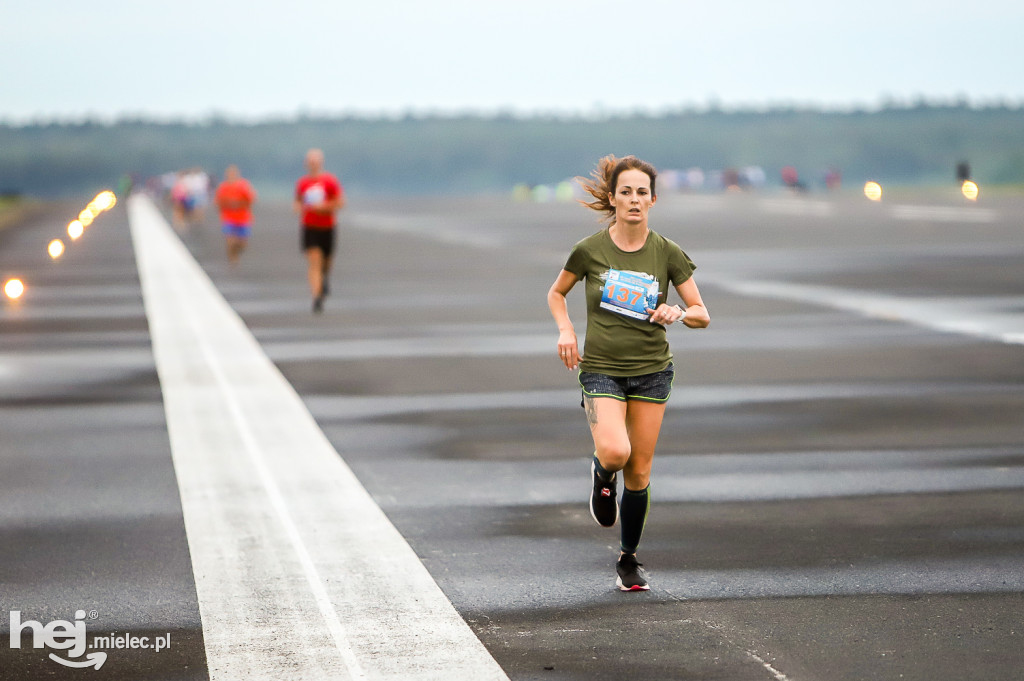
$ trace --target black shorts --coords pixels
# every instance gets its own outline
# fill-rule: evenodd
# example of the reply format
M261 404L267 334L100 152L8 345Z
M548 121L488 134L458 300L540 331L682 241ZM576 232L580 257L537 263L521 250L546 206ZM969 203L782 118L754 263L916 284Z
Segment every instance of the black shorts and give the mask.
M674 366L670 363L665 370L649 374L630 377L617 377L604 374L580 371L579 382L582 388L584 397L605 397L623 401L635 400L662 403L667 402L671 393L674 377Z
M317 248L323 253L324 257L329 257L333 254L335 242L335 229L312 228L303 226L301 237L301 249L303 253L312 248Z

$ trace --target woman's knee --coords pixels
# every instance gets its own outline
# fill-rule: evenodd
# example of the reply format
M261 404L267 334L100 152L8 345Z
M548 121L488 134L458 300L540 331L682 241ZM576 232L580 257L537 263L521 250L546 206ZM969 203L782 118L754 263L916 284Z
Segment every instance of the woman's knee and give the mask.
M606 470L616 471L621 470L625 467L630 458L631 452L629 441L624 442L604 442L596 443L596 452L598 459Z
M627 488L636 491L646 488L650 481L652 471L653 457L653 451L647 451L640 449L634 451L628 463L624 466L623 475L623 479Z

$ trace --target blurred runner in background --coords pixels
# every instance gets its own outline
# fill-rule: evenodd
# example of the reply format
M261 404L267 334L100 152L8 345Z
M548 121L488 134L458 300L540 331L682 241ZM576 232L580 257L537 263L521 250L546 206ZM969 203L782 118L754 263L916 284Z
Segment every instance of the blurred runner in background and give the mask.
M258 195L248 181L242 177L237 165L231 165L225 171L224 180L216 190L215 201L220 213L222 229L225 239L228 262L232 268L237 266L241 255L245 250L252 231L252 217L251 208Z
M322 313L324 299L329 293L329 281L335 244L335 212L345 206L345 198L343 189L337 178L323 169L324 155L320 149L309 149L305 158L308 174L299 179L296 185L294 209L301 217L301 246L308 263L307 275L311 293L313 297L313 313Z

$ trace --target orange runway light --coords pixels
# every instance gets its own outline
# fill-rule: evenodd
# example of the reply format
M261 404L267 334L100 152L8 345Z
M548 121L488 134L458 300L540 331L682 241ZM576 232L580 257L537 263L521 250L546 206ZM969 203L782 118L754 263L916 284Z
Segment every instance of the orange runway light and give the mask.
M975 201L978 199L979 191L977 184L969 180L967 180L962 183L961 190L965 198L971 201Z
M877 182L869 181L864 185L864 193L867 198L872 201L880 201L882 197L882 188Z
M47 251L51 258L55 260L61 257L65 251L65 247L63 243L60 239L54 239L48 244Z
M84 232L84 226L82 222L78 220L73 220L68 224L67 231L68 236L73 240L76 240L81 237Z
M7 297L13 300L16 300L22 296L25 291L25 287L22 281L17 278L13 278L4 283L4 292Z
M97 195L90 205L97 209L95 212L102 212L113 208L116 203L116 197L113 192L106 190Z

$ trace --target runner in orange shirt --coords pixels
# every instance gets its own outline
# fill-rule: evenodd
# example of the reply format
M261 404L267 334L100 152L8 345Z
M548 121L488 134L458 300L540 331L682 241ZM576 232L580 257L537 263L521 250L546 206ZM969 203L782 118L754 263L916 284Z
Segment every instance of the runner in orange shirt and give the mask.
M216 191L215 199L221 215L222 231L225 237L228 261L231 267L237 266L241 255L247 246L251 231L252 218L251 207L256 200L257 194L248 181L242 177L236 164L226 168L224 179Z

